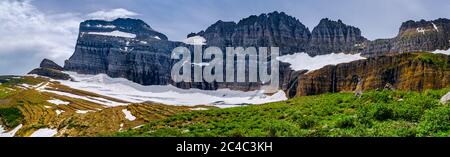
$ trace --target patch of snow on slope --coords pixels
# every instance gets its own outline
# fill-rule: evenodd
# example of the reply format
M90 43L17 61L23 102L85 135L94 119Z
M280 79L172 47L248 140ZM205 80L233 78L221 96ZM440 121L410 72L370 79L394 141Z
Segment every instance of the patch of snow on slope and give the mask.
M56 129L43 128L39 129L30 135L30 137L52 137L58 133L57 130L57 129Z
M76 113L81 114L85 114L89 112L93 112L94 111L86 110L76 110Z
M190 110L209 110L207 108L203 108L199 107L200 108L193 108Z
M439 32L439 30L437 26L433 23L432 24L433 26L436 31Z
M59 114L66 112L62 110L57 110L55 111L57 115L61 115Z
M25 88L26 89L31 89L38 88L44 84L42 83L35 85L24 84L20 84L19 86L20 88L20 86Z
M342 63L346 63L358 60L367 59L358 54L353 54L335 53L323 55L319 55L312 57L310 56L306 53L296 53L294 54L281 56L277 58L279 61L291 64L291 68L296 71L303 70L313 71L321 68L328 65L336 65Z
M124 109L121 111L125 114L125 118L129 120L129 121L133 121L137 118L131 114L131 112L126 109Z
M113 25L99 25L101 24L97 25L94 27L105 28L111 28L112 29L117 27Z
M425 35L426 30L423 28L416 28L416 31L419 33L421 33Z
M107 32L88 32L88 34L98 35L109 36L117 37L132 38L136 38L136 35L135 34L119 31L115 30L117 31Z
M206 45L206 39L200 36L194 36L183 40L183 41L185 44L194 45Z
M450 49L446 50L436 50L431 53L437 54L441 54L450 55Z
M67 105L71 103L69 102L63 101L58 99L54 99L52 100L47 100L47 102L57 105Z
M5 132L4 128L2 128L4 127L0 125L0 137L14 137L17 131L21 129L23 125L21 124L19 125L12 130L8 132Z
M109 100L102 98L87 96L83 96L77 95L70 93L58 91L50 90L43 88L38 90L39 91L43 92L47 92L63 96L65 96L73 98L80 99L95 103L100 104L111 107L118 106L122 106L127 105L126 103L122 103Z
M169 105L186 105L190 106L199 105L214 105L218 107L232 107L243 104L259 104L287 100L285 93L281 90L274 94L269 96L264 94L264 91L250 91L246 92L227 89L222 89L211 91L196 89L180 89L170 85L162 85L144 86L133 82L123 78L111 78L105 74L93 75L84 75L71 72L64 72L70 75L76 81L59 81L64 85L68 86L72 88L91 92L129 102L136 103L140 103L148 101L166 104ZM216 105L216 101L221 103Z

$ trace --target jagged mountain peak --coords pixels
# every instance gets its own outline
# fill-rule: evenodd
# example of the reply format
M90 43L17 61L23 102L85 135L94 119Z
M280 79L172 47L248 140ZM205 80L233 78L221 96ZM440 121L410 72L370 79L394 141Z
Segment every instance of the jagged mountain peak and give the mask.
M328 18L322 18L319 23L313 30L313 32L323 28L336 28L353 29L354 31L358 31L360 35L360 29L356 27L349 25L346 24L342 22L343 21L339 19L336 21L332 20Z
M297 19L294 17L289 15L284 12L281 12L275 11L270 13L265 13L258 15L260 16L254 15L252 15L239 21L238 24L239 25L252 25L256 23L264 23L271 24L280 25L280 23L283 23L289 26L294 27L300 27L301 29L305 29L309 31L308 28Z
M235 22L229 21L225 22L221 20L218 21L206 29L205 32L209 32L220 31L227 31L225 32L233 31L237 24Z
M322 18L319 23L313 30L311 34L310 46L308 52L311 54L315 55L344 52L347 53L355 52L363 48L362 43L368 40L362 36L359 28L345 24L340 20L335 21L328 18Z

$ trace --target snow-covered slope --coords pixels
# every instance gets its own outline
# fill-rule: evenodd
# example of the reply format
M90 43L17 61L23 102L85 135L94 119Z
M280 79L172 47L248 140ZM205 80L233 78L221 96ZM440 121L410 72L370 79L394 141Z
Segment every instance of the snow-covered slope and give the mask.
M58 81L63 84L72 88L91 92L129 102L138 103L149 101L171 105L185 105L189 106L200 105L212 105L220 107L230 107L243 104L259 104L287 100L284 91L279 91L273 95L265 95L263 90L246 92L227 89L221 89L213 91L209 91L196 89L180 89L170 85L160 86L155 85L153 86L145 86L135 83L123 78L111 78L104 74L94 75L84 75L71 72L64 72L70 75L76 81Z
M291 64L291 68L296 71L300 70L304 70L313 71L321 68L327 65L336 65L342 63L346 63L351 62L356 60L367 59L358 54L349 54L339 53L337 54L335 53L323 55L319 55L312 57L310 56L306 53L296 53L294 54L281 56L277 58L279 61Z
M21 124L19 125L12 130L8 132L5 131L3 127L3 126L0 125L0 137L14 137L14 135L15 135L17 131L21 129L23 125Z
M42 128L40 129L39 129L30 135L30 137L52 137L58 133L56 129Z
M446 50L436 50L431 53L439 54L443 54L450 55L450 49Z

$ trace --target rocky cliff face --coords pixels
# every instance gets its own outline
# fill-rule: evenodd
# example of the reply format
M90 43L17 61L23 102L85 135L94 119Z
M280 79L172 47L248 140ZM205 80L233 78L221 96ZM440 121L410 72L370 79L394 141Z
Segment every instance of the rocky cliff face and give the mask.
M193 53L193 46L178 42L169 41L165 36L160 34L152 29L146 24L139 20L127 19L120 19L110 22L91 20L81 23L79 36L74 54L65 62L64 70L72 71L84 74L96 74L103 73L113 77L119 77L126 78L140 84L147 85L166 85L171 84L180 88L197 88L207 90L212 90L220 88L227 88L245 91L259 89L260 84L256 83L208 83L204 82L194 83L188 82L174 83L171 78L171 71L174 64L180 60L171 60L171 53L173 49L179 46L184 46L189 48ZM120 30L120 33L113 33ZM114 21L120 21L119 23Z
M334 53L349 53L356 52L362 49L362 44L367 41L361 34L361 32L358 28L344 24L341 20L335 21L330 20L326 18L321 20L319 24L313 29L307 53L314 55L318 55Z
M155 31L149 26L140 20L128 19L118 19L111 22L94 20L84 21L80 26L80 33L74 54L65 63L64 69L70 71L86 74L95 74L104 73L112 77L122 77L144 85L164 85L170 83L170 72L173 62L170 58L171 51L182 43L168 41L166 36L160 33ZM121 33L111 33L118 30Z
M281 55L305 51L311 34L307 27L303 25L300 21L282 12L274 12L267 14L262 14L258 16L254 15L243 19L236 24L235 22L227 22L219 21L212 25L204 31L192 34L189 36L197 35L202 36L207 40L207 44L211 46L226 47L228 46L233 47L268 47L272 46L276 47L280 47L280 51Z
M326 18L321 20L318 26L315 27L312 32L298 20L284 13L273 12L268 14L262 14L258 16L252 16L243 19L236 24L235 22L227 22L219 21L209 27L204 31L197 33L191 33L188 37L197 35L202 36L206 39L208 45L223 47L229 46L236 47L240 46L244 47L248 47L252 46L256 47L267 46L280 47L280 55L290 54L298 52L306 52L311 55L317 55L333 53L353 53L363 49L363 43L367 41L361 34L361 32L358 28L344 24L341 20L335 21Z
M374 56L386 54L390 54L408 52L415 52L441 50L446 50L450 48L450 19L438 19L433 21L427 21L423 20L419 21L408 21L403 23L396 38L388 39L382 39L369 42L365 43L366 47L361 51L364 56Z
M350 91L356 91L358 84L360 85L361 90L369 90L382 89L387 85L400 90L422 91L426 89L438 89L450 86L450 59L449 55L425 53L406 53L393 56L381 56L333 66L327 66L321 69L298 76L296 94L297 96L312 95L326 93Z
M245 47L254 46L275 46L280 47L281 55L299 52L305 52L312 56L333 53L362 53L363 56L370 57L381 55L409 52L433 51L438 49L445 50L450 48L450 19L439 19L432 21L408 21L403 23L400 29L397 37L389 39L379 39L370 41L363 37L359 28L344 24L341 20L335 21L326 18L321 20L317 26L311 32L300 22L296 19L284 13L273 12L268 14L262 14L258 16L251 16L242 20L237 23L219 21L209 27L204 31L189 34L188 37L197 35L205 37L208 45L223 47L230 46L234 47L241 46Z

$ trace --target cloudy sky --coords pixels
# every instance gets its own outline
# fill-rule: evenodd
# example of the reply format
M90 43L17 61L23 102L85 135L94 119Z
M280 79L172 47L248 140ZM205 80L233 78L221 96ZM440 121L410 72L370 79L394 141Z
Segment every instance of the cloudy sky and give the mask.
M197 32L206 28L218 20L229 21L238 21L246 16L276 11L282 11L297 18L304 24L311 29L318 23L321 18L327 17L335 20L340 19L345 23L359 27L362 31L364 36L371 39L395 37L401 22L408 20L418 20L422 19L431 20L442 17L450 19L450 2L446 0L308 0L103 0L99 1L87 0L0 0L0 75L13 74L24 74L37 66L43 58L50 58L62 65L65 59L69 58L73 52L78 31L79 22L88 19L113 19L119 17L130 17L142 19L155 29L167 35L170 40L182 40L189 32Z

